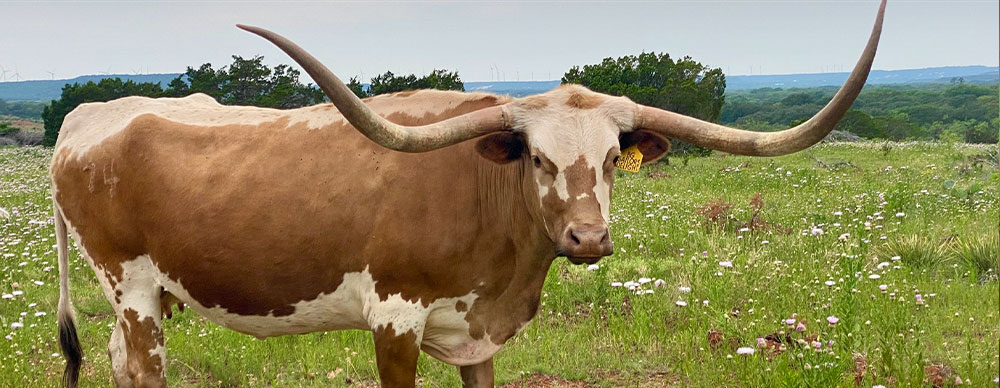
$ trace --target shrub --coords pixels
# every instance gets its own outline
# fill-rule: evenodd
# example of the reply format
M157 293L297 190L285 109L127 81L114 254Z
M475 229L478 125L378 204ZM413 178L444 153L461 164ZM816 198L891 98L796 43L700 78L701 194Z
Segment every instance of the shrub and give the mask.
M920 270L933 270L949 259L948 255L943 244L928 238L914 235L915 236L907 236L892 240L881 246L876 249L876 253L879 258L888 258L898 256L901 263L913 269Z
M1000 256L998 252L998 235L994 235L988 236L981 236L973 238L961 239L951 248L952 253L955 259L959 264L964 266L977 281L983 282L997 279Z

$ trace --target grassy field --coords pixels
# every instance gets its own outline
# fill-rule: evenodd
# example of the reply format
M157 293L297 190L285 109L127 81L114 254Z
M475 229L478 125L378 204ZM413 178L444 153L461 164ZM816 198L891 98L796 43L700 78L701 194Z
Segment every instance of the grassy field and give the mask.
M617 253L590 268L557 260L547 277L541 310L532 324L496 356L498 385L560 387L796 387L949 386L960 381L966 386L997 387L998 367L998 285L997 280L998 184L996 148L924 143L859 143L822 145L792 156L769 159L716 155L648 167L639 174L620 173L615 187L612 229ZM63 366L56 342L57 267L46 173L50 150L41 148L7 148L0 150L0 205L10 216L0 220L0 333L0 387L54 387ZM370 334L356 331L281 337L261 341L220 328L188 310L165 322L169 385L183 387L373 387L377 385ZM90 268L74 254L71 264L75 304L86 357L81 386L104 387L111 383L106 348L113 318ZM418 370L421 387L454 387L460 384L454 368L422 355Z

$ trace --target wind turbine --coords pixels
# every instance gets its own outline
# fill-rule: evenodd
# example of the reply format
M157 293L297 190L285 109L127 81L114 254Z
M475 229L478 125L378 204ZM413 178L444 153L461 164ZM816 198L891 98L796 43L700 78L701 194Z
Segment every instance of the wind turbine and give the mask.
M50 80L54 80L54 70L56 69L51 69L53 70L46 70L46 71L50 76Z
M2 66L0 66L0 81L6 81L7 77L8 70Z

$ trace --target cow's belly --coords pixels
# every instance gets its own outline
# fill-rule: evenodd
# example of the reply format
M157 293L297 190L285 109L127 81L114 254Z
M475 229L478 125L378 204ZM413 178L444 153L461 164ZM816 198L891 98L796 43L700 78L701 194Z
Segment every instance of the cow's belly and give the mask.
M294 304L295 310L293 314L277 316L270 315L244 315L232 313L227 309L216 306L205 306L187 292L182 284L171 279L164 274L159 273L158 280L165 290L206 318L224 327L259 338L264 338L284 335L348 329L368 329L364 314L364 302L354 290L338 290L330 294L320 294L315 299L301 301Z
M205 307L185 293L179 285L167 278L162 280L165 289L173 293L181 300L189 299L193 309L210 320L230 329L261 338L284 335L350 329L374 330L392 323L393 328L405 332L412 330L421 338L420 348L430 355L444 362L455 365L469 365L481 363L494 355L504 345L493 343L488 334L476 340L469 334L469 325L465 318L467 306L472 306L476 298L474 292L460 298L439 298L425 308L420 301L411 302L403 300L398 294L381 300L374 290L374 284L366 272L345 275L345 283L332 293L321 295L314 300L297 302L294 314L283 316L250 316L227 313L226 309Z
M456 365L474 365L487 360L502 348L503 344L496 344L492 342L488 334L478 339L473 338L469 335L468 326L464 328L444 328L427 326L421 346L422 350L435 358L449 364Z
M283 335L349 329L376 330L390 324L397 333L415 332L418 338L422 337L428 321L437 321L446 316L452 327L463 326L467 337L468 324L465 320L465 312L459 312L456 306L471 306L478 296L473 292L460 297L439 298L426 306L419 300L410 301L402 298L400 294L390 294L383 300L375 290L375 281L367 269L361 272L345 273L340 285L333 292L320 294L314 299L301 301L291 304L295 308L293 314L278 316L270 315L238 315L220 307L205 306L190 296L181 284L160 273L157 279L166 290L189 305L200 314L224 327L261 338Z

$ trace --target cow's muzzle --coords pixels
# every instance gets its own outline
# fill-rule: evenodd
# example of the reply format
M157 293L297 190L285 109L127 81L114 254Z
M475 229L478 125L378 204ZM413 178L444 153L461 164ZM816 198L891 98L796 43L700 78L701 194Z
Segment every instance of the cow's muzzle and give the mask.
M602 224L597 225L593 224L579 224L575 225L571 224L565 231L560 242L560 255L565 256L574 264L591 264L595 263L603 257L613 254L613 246L607 226Z

